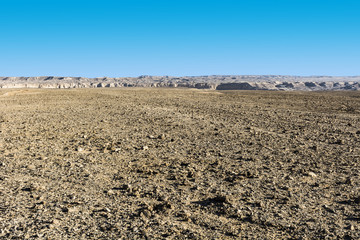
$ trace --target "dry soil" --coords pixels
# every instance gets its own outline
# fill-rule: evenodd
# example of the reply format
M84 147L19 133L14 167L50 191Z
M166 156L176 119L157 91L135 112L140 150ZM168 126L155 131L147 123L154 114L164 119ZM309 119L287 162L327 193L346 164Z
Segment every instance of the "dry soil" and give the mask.
M360 186L359 171L360 147L360 92L310 92L210 91L175 89L84 89L62 90L0 90L0 239L254 239L360 239Z

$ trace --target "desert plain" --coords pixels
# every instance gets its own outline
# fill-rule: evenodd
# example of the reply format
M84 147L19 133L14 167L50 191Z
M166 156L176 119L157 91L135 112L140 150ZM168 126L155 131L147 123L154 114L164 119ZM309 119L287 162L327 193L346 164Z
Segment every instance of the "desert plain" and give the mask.
M360 239L360 95L360 91L332 92L224 91L172 88L134 88L124 89L103 88L99 89L0 89L0 239Z

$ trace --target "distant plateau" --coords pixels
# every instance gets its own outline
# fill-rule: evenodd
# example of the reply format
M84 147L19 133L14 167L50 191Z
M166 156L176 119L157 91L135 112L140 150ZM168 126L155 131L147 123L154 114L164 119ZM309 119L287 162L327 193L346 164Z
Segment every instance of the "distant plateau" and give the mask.
M169 76L152 76L144 75L137 77L131 77L111 78L107 77L97 78L73 77L56 77L52 76L30 77L0 77L0 88L98 88L145 87L191 88L198 89L221 90L268 90L291 91L324 91L347 90L360 90L360 76L346 76L342 77L336 76L297 76L275 75L220 75L175 77Z

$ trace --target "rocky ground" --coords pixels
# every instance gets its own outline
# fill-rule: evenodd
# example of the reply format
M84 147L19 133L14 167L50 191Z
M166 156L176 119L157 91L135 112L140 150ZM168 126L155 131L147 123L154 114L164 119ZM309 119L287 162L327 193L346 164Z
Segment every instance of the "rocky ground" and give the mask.
M360 147L360 92L311 92L211 91L172 89L134 89L0 90L0 239L244 239L360 239Z

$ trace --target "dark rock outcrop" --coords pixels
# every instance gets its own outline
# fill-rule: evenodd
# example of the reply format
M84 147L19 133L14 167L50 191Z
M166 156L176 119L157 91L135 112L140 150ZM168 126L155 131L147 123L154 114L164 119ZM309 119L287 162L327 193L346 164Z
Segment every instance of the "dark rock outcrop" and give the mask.
M216 87L216 90L256 90L256 88L251 85L250 84L245 82L246 83L227 83L221 84Z

